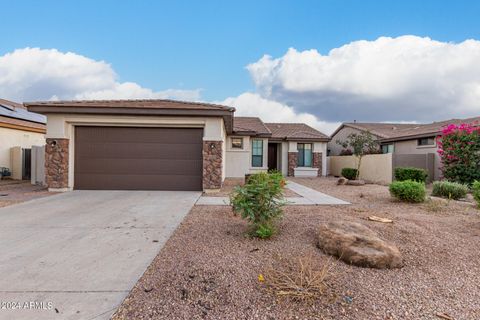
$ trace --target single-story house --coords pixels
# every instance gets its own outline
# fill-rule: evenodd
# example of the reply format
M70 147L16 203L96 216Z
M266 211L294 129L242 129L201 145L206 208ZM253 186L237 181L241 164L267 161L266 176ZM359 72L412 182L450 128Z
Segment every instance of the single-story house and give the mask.
M30 112L21 104L11 101L0 99L0 168L7 168L13 179L30 179L30 150L32 146L37 145L41 146L45 144L46 122L45 116Z
M388 138L394 135L397 131L416 127L419 124L389 123L363 123L354 121L356 122L346 122L341 124L331 135L331 140L328 144L328 156L337 156L342 154L343 148L337 141L345 141L349 135L353 133L358 134L369 131L373 138L377 141L384 138ZM393 152L386 149L384 149L384 153Z
M441 136L443 128L450 124L475 123L480 121L480 117L463 119L453 119L425 124L370 123L343 123L331 136L331 140L328 145L329 155L340 155L343 148L335 142L338 140L345 140L350 133L358 133L368 131L372 134L381 147L383 153L393 153L393 167L402 166L411 166L423 168L429 172L431 180L438 180L442 178L441 169L441 160L438 153L437 137Z
M453 119L425 124L418 124L414 127L398 130L388 136L378 140L381 145L383 150L389 150L395 154L401 155L412 154L416 155L421 154L429 154L433 160L434 180L438 180L442 178L441 167L441 160L438 152L437 137L441 137L443 128L444 128L450 124L477 123L480 121L480 117L473 117L475 118L459 119Z
M208 191L220 189L224 179L230 177L242 177L246 174L274 169L291 176L320 176L326 174L326 153L328 136L304 124L264 123L258 118L234 116L235 108L214 104L165 100L106 100L102 101L61 101L31 102L23 104L30 110L47 116L46 151L46 182L50 190L65 191L76 189L145 190L201 190Z

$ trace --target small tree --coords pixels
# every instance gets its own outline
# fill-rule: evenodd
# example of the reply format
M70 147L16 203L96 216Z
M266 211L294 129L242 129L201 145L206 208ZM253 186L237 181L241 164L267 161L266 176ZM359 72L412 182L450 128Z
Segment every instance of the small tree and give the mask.
M250 222L252 227L251 235L261 238L269 238L275 231L275 220L281 217L282 213L282 207L285 203L283 196L283 189L285 182L283 175L279 172L267 173L264 172L251 175L243 186L236 187L230 197L230 202L233 207L234 212L240 213L242 217Z
M459 125L451 124L444 128L441 136L437 138L438 149L438 153L441 159L443 176L447 180L470 185L476 180L480 180L480 127L470 124L463 124Z
M368 131L358 133L352 133L348 135L346 141L336 140L336 143L340 145L345 149L351 149L354 156L356 156L358 160L357 163L357 173L356 178L358 178L360 171L361 162L364 155L375 153L378 153L379 148L379 144L375 141L373 135Z

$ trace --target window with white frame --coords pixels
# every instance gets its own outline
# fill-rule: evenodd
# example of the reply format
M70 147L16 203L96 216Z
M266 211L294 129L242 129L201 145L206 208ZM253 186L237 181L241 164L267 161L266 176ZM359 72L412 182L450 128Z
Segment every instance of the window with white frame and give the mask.
M252 167L262 167L263 165L263 140L252 140Z
M234 149L243 149L243 138L239 137L241 138L235 137L237 138L231 138L231 148Z
M298 156L297 159L297 165L300 167L311 167L312 165L312 144L310 143L297 143Z

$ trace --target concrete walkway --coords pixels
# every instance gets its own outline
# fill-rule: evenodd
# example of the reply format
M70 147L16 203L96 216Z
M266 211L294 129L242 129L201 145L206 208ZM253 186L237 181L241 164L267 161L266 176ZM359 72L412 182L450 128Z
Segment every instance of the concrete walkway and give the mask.
M200 192L122 191L76 191L52 196L0 209L0 247L2 251L0 258L0 302L15 302L9 306L15 310L0 309L0 319L108 319L130 291L178 225L200 196Z
M342 200L317 191L308 187L302 185L288 180L286 187L301 196L299 197L286 197L287 205L347 205L351 203ZM196 205L210 205L229 206L229 197L223 197L201 196L196 203Z
M315 190L305 186L288 180L286 187L298 194L302 197L306 199L315 205L346 205L350 204L350 203L323 193L319 192Z

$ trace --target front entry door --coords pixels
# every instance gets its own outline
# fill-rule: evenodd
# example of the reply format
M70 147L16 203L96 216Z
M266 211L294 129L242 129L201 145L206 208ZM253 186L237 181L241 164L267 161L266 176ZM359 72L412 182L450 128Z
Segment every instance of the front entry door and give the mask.
M269 143L268 146L268 169L271 170L278 170L277 161L277 152L278 148L276 143Z

